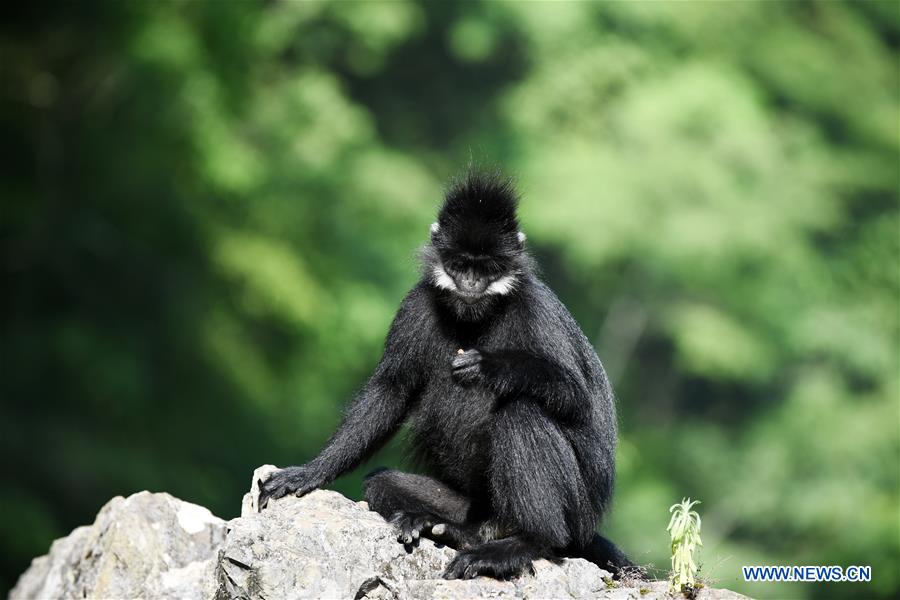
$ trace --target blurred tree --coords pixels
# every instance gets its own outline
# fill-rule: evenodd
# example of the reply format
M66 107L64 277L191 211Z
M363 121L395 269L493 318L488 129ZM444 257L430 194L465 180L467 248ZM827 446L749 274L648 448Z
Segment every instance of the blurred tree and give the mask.
M0 257L4 280L0 426L4 487L0 494L0 588L5 589L50 540L89 520L111 495L162 489L232 517L251 468L263 462L296 463L309 459L333 429L341 407L374 366L393 310L416 277L415 247L423 241L445 178L473 158L502 164L522 179L523 220L549 280L592 338L616 381L623 420L618 503L608 527L637 560L666 569L666 507L685 495L704 498L704 576L758 597L857 596L858 585L753 585L737 580L740 564L872 564L868 593L889 598L900 591L900 503L898 145L900 9L896 3L416 3L412 2L126 3L109 0L74 6L19 5L0 23L0 131L5 139L1 182ZM359 496L359 472L336 483L337 490ZM378 460L401 461L396 444Z

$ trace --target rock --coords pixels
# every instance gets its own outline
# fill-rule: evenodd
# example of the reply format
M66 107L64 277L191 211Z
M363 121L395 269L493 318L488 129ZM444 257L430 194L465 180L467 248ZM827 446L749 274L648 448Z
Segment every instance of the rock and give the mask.
M213 594L216 551L225 541L225 522L211 514L206 508L179 500L169 495L142 492L126 498L115 497L102 508L93 525L76 529L67 537L54 541L48 555L35 559L10 594L10 599L41 598L208 598Z
M509 582L483 578L466 581L445 581L440 576L456 552L424 539L410 554L397 542L395 529L361 502L353 502L335 492L318 490L302 498L288 497L273 502L262 514L257 511L258 482L276 468L268 464L254 472L250 493L243 498L241 516L226 524L204 509L163 494L142 493L112 500L101 511L93 525L76 529L68 537L55 541L48 555L34 560L11 593L11 598L194 598L208 600L282 598L412 599L457 598L584 598L639 599L666 598L666 582L612 583L608 573L581 559L567 559L558 564L536 561L535 573ZM728 591L703 588L697 597L704 600L744 597Z
M397 541L394 529L362 502L356 503L333 491L317 490L302 498L287 497L270 503L266 510L236 519L229 523L230 531L218 563L220 598L248 597L263 598L353 598L365 581L378 576L393 580L437 578L455 554L450 548L437 548L430 540L425 540L409 555Z

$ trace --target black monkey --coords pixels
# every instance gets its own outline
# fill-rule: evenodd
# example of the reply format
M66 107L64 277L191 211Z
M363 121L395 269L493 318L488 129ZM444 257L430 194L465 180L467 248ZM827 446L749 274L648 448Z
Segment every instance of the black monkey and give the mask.
M615 573L632 564L618 548L593 530L608 507L613 489L616 421L612 390L596 353L565 307L536 276L516 218L517 195L511 181L497 173L471 172L451 184L423 255L423 276L403 301L387 336L383 357L374 374L347 409L342 424L319 455L306 465L282 469L260 484L259 507L288 494L303 495L359 465L391 436L405 419L411 423L411 447L428 476L381 469L367 476L364 495L371 508L398 525L398 541L412 546L424 535L459 550L443 576L450 579L484 575L507 579L529 569L534 559L582 556Z

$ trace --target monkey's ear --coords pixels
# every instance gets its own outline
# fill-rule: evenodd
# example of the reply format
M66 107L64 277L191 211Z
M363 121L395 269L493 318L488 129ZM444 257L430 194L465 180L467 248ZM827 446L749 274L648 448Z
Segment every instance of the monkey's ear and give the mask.
M526 241L526 235L523 231L519 231L517 235L517 238L520 244L524 245L525 241Z
M439 223L435 222L431 224L430 229L431 236L433 239L435 235L439 232L440 228Z

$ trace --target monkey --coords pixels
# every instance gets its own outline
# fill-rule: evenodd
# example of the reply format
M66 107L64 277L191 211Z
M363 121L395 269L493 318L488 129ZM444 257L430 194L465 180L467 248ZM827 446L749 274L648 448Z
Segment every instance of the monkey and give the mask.
M519 198L513 180L500 172L470 169L449 184L428 242L421 251L422 277L403 300L389 329L382 357L370 379L347 407L340 425L318 456L304 465L284 468L260 483L259 510L273 500L291 494L302 496L356 467L383 445L406 421L410 426L409 446L423 475L378 468L364 480L364 497L370 508L397 526L398 542L412 549L424 536L458 551L442 575L449 580L483 576L506 579L531 571L537 558L583 557L618 575L633 564L621 550L594 530L609 508L614 484L617 428L613 391L597 354L565 306L540 279L516 217Z

